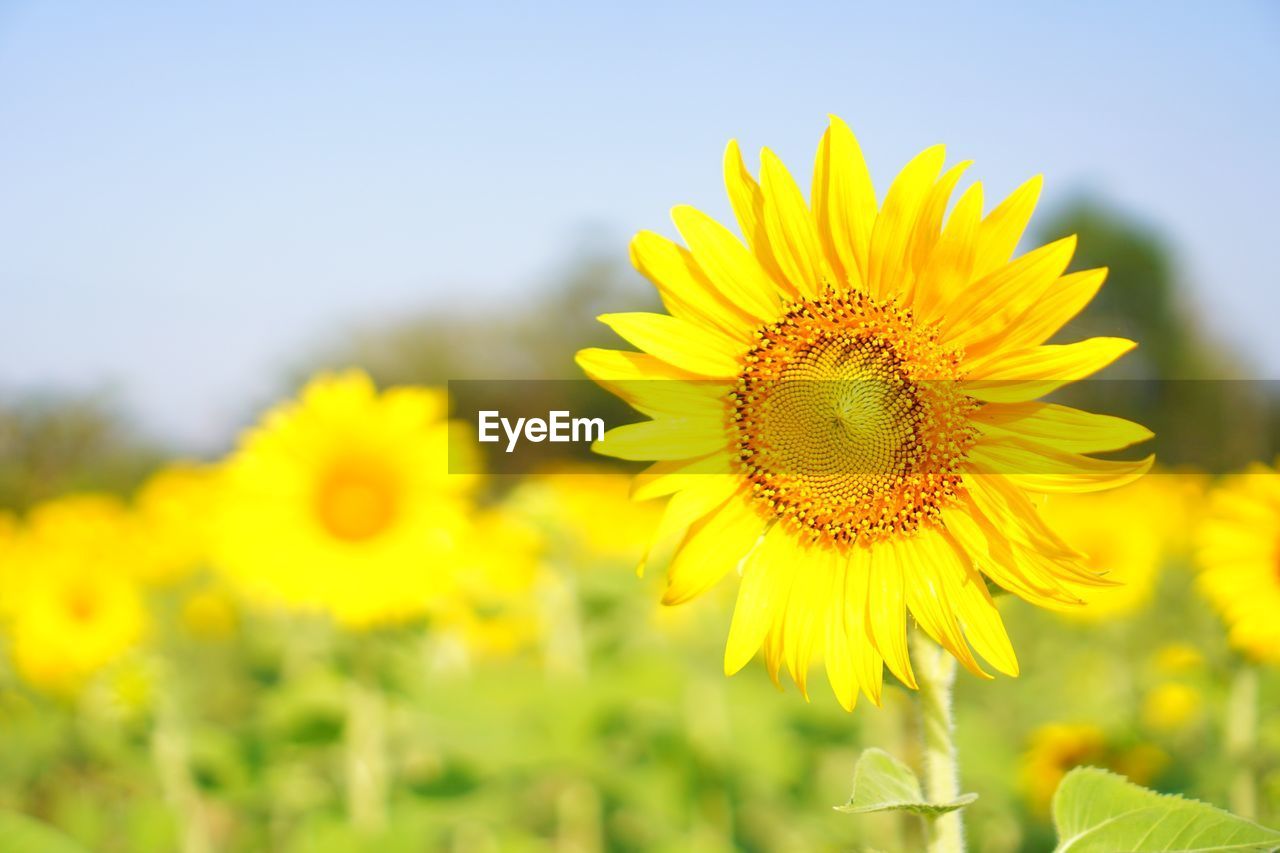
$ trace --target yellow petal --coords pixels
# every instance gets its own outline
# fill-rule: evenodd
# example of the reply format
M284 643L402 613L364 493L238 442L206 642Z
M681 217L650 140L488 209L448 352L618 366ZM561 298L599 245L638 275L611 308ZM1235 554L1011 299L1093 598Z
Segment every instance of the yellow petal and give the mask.
M672 366L648 354L591 348L580 351L575 356L576 362L592 380L621 398L634 408L651 417L663 415L709 417L722 417L729 399L730 383L706 379Z
M790 611L793 591L797 580L798 544L793 535L781 525L774 524L768 529L758 552L758 558L769 567L770 603L770 618L763 645L766 669L775 685L780 689L779 673L790 650L790 636L787 632L787 621L794 616Z
M789 568L794 575L783 625L783 643L785 663L803 696L808 699L807 676L812 660L816 640L825 634L825 625L821 622L828 608L824 595L830 590L830 572L833 566L827 555L819 548L795 548Z
M724 227L696 209L684 205L673 209L672 218L698 263L723 297L757 320L774 320L779 313L780 303L777 286L764 269L757 258Z
M906 601L919 626L940 645L954 656L971 673L986 678L992 677L982 669L970 650L952 607L942 575L946 572L961 572L953 552L940 547L932 547L936 541L936 534L925 530L910 539L893 542L898 560L904 568Z
M1008 353L1000 353L970 366L962 387L965 393L977 399L989 402L1022 402L1040 397L1066 384L1088 377L1110 364L1135 346L1134 342L1122 338L1096 337L1070 344L1041 346Z
M695 597L719 581L751 553L760 539L764 526L763 519L748 506L744 497L739 493L733 496L711 515L695 523L673 557L668 573L668 583L663 599L664 604L673 605L685 602Z
M837 562L828 573L830 585L826 595L825 650L825 665L830 685L841 706L850 711L856 706L859 689L853 666L853 654L846 628L847 595L845 589L848 579L847 562L838 552L829 553L827 558Z
M588 348L579 351L575 356L575 361L588 376L597 382L610 381L624 382L662 380L697 380L697 376L689 372L672 366L648 354L597 348Z
M1043 553L1014 544L1016 559L1039 579L1056 578L1074 589L1079 586L1094 587L1112 587L1122 585L1074 559L1049 556Z
M1081 564L1084 556L1072 548L1046 525L1024 491L1007 477L995 475L965 477L969 515L983 527L993 541L997 538L1009 543L1011 564L1029 570L1040 584L1049 585L1058 581L1091 586L1110 586L1115 585Z
M916 280L912 293L912 301L920 317L927 323L937 322L943 311L970 282L973 260L973 235L981 216L983 200L982 185L976 182L963 194L951 216L941 237L933 246Z
M635 461L686 459L704 456L725 448L729 442L723 422L718 419L667 416L654 420L624 425L608 430L603 437L592 443L592 450L602 455Z
M749 315L723 297L698 265L692 254L686 249L661 236L649 231L642 231L633 238L630 245L631 260L636 269L655 285L666 308L673 315L721 330L732 337L748 338L756 323Z
M848 552L845 583L845 629L850 645L855 676L861 689L878 707L881 703L883 683L883 660L875 646L870 632L869 611L869 585L871 581L870 561L873 548L856 546Z
M702 376L727 378L736 376L740 370L741 358L749 347L720 333L688 321L662 314L635 312L599 315L598 319L639 349L677 367Z
M975 444L968 452L968 461L978 475L1004 475L1014 484L1029 490L1042 493L1065 492L1089 492L1116 488L1134 481L1148 472L1154 462L1154 455L1138 461L1101 460L1075 453L1067 452L1016 438L1004 438Z
M758 651L771 624L778 597L777 576L785 568L764 558L767 550L762 546L754 550L743 566L743 577L739 588L725 649L724 670L726 675L733 675L749 662Z
M731 140L726 149L724 160L724 177L730 201L743 236L769 277L793 299L799 293L781 270L770 246L764 223L764 195L758 183L753 179L744 162L736 140Z
M948 534L978 568L1002 588L1037 606L1057 609L1063 607L1083 604L1083 599L1066 588L1056 574L1045 575L1035 572L1029 574L1010 541L979 512L959 507L944 512L944 523Z
M732 457L724 449L708 455L686 459L657 461L634 477L630 495L635 501L644 501L668 495L699 482L703 477L732 475Z
M1008 350L1037 346L1047 341L1091 302L1104 282L1108 272L1105 267L1065 275L1058 279L1037 302L1031 305L1020 315L1003 328L988 327L991 334L985 339L980 339L975 335L973 340L966 345L967 352L974 357L984 355L991 348L998 346Z
M1007 476L997 474L985 475L965 474L963 479L966 495L972 506L971 515L986 520L1008 540L1031 551L1037 551L1055 558L1080 559L1084 556L1063 541L1060 536L1044 523L1035 507L1023 490L1011 482Z
M917 686L907 650L906 627L906 609L904 568L899 564L895 550L883 543L872 547L869 563L868 600L867 606L868 632L875 646L885 663L898 679L914 690Z
M984 219L976 237L975 275L982 276L1007 262L1017 247L1038 201L1043 182L1042 176L1035 176L1019 187Z
M972 165L972 161L962 161L945 172L930 191L921 209L916 226L911 236L908 252L912 268L917 272L923 270L942 233L943 220L950 203L952 193L960 178ZM981 219L981 203L979 203L973 229ZM972 236L967 242L972 252Z
M836 116L830 116L830 126L821 140L815 166L811 200L820 238L831 267L848 287L862 289L866 276L870 237L876 216L876 199L869 172L856 139L846 124Z
M937 180L945 155L944 146L934 146L917 155L899 174L889 189L872 231L869 249L867 288L872 297L882 299L893 293L910 278L911 270L908 255L910 240L921 207Z
M964 551L944 533L939 533L933 547L939 550L938 563L954 567L957 571L945 571L941 575L951 602L966 637L978 654L999 671L1010 676L1017 676L1020 671L1016 656L1000 615L990 595L985 582Z
M955 346L966 346L972 341L983 339L1008 326L1010 322L1043 296L1067 267L1075 251L1076 238L1071 236L1033 250L972 284L947 305L946 314L949 320L943 340Z
M783 163L767 147L762 153L761 185L765 200L764 213L765 228L773 254L787 280L795 286L803 298L815 298L821 293L824 276L822 254L813 218L798 187Z
M985 436L1013 436L1077 453L1091 453L1118 450L1152 438L1154 433L1140 425L1117 417L1091 413L1061 405L1039 402L1025 402L1008 404L995 403L984 406L969 418Z
M660 569L666 567L679 545L685 538L690 527L729 500L740 488L741 482L737 477L708 475L699 478L669 500L654 532L653 538L637 569L641 576L648 567Z

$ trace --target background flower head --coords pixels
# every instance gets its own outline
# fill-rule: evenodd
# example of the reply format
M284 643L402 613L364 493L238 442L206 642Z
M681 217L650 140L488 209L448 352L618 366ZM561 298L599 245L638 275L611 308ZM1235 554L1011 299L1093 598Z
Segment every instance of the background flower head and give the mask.
M78 495L48 502L35 507L12 535L5 556L4 587L11 656L16 669L28 683L53 693L75 694L88 678L122 657L143 638L148 619L137 584L135 527L128 511L121 501L103 495Z
M449 473L450 425L443 391L404 387L378 392L366 374L351 371L318 376L304 387L296 400L281 403L248 432L225 466L214 547L217 561L249 594L267 602L326 611L344 625L365 626L422 615L447 602L458 590L457 568L466 548L474 476Z
M1280 664L1280 540L1280 471L1257 463L1243 473L1227 478L1209 496L1206 518L1198 530L1197 557L1201 570L1198 580L1200 589L1226 622L1231 644L1250 657Z

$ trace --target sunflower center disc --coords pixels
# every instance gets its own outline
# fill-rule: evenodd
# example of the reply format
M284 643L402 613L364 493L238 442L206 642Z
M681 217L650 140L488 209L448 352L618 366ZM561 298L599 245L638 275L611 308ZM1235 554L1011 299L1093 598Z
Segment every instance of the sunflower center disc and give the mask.
M398 503L395 485L384 472L373 470L362 470L360 466L336 469L320 485L317 497L317 513L326 530L336 538L351 541L360 541L374 537L386 529L394 520Z
M910 312L872 300L859 292L794 303L782 318L760 329L735 387L732 415L740 468L750 481L761 511L814 538L843 544L914 532L921 524L939 518L942 508L954 501L960 487L959 466L975 435L967 419L978 404L958 390L959 352L940 346L934 328L917 326Z

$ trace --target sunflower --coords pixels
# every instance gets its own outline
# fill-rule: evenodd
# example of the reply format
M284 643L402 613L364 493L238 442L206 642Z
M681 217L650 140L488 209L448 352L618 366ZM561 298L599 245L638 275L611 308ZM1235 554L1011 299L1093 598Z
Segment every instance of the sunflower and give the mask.
M1244 472L1228 478L1209 495L1207 515L1198 531L1199 588L1221 614L1228 625L1230 643L1245 654L1262 661L1280 664L1280 622L1275 618L1280 608L1280 471L1256 463Z
M367 375L354 371L316 377L301 391L299 399L281 404L244 436L237 451L226 461L213 538L214 560L256 598L267 603L324 611L348 627L368 627L428 614L453 594L457 586L456 568L467 531L474 475L449 474L450 430L445 393L433 389L398 388L379 393Z
M10 595L8 591L12 589L15 583L11 567L13 562L11 555L18 527L16 519L12 513L5 510L0 510L0 617L4 616L8 607Z
M460 559L458 593L447 608L440 611L435 624L441 634L455 640L474 658L505 657L533 647L542 636L545 618L539 607L539 590L550 578L543 557L546 543L541 533L527 520L503 505L477 512L466 554Z
M1054 793L1065 774L1074 767L1090 764L1102 764L1106 751L1106 738L1102 729L1094 725L1051 723L1037 728L1031 735L1019 769L1019 784L1033 809L1039 813L1047 813Z
M1144 723L1153 730L1164 732L1176 731L1187 727L1199 717L1204 701L1203 693L1195 686L1179 681L1164 681L1152 688L1143 699L1141 715Z
M1125 744L1117 742L1096 725L1087 724L1050 723L1037 728L1030 736L1028 746L1022 757L1019 780L1024 795L1034 811L1047 815L1054 794L1066 773L1075 767L1089 765L1102 767L1121 773L1137 784L1148 784L1169 763L1168 755L1155 746L1145 743Z
M1178 511L1181 498L1180 480L1174 475L1150 474L1132 484L1101 495L1054 495L1044 502L1043 513L1050 527L1086 555L1086 566L1117 584L1092 590L1087 594L1088 606L1066 610L1065 615L1082 620L1101 620L1135 612L1147 605L1153 594L1161 565L1170 552L1176 550L1174 539L1182 534L1182 518Z
M519 511L548 529L575 556L601 561L634 560L643 552L655 529L660 513L653 504L635 505L630 502L630 476L600 466L574 465L560 467L528 479L515 490L512 501Z
M209 468L189 463L175 463L159 470L148 478L134 496L133 511L139 530L139 570L144 580L153 584L171 584L189 575L207 561L209 520L214 498L215 473Z
M764 150L759 183L747 171L736 143L729 143L724 165L728 194L746 243L693 207L675 207L672 217L688 248L646 231L632 240L632 262L655 284L669 314L605 314L601 320L642 352L584 349L576 360L588 375L653 420L612 429L596 446L601 454L655 462L636 483L637 498L670 496L646 564L668 564L666 604L688 602L734 570L742 576L724 658L727 674L742 668L761 648L774 680L784 665L803 692L811 662L821 655L837 699L849 709L860 691L879 702L884 664L908 687L917 684L907 652L907 614L972 672L987 676L973 651L1002 673L1017 674L1016 658L984 578L1039 606L1077 605L1082 588L1106 584L1041 520L1031 495L1108 489L1142 476L1152 461L1101 461L1085 454L1114 450L1151 437L1138 424L1041 402L1038 397L1103 368L1135 345L1126 339L1098 338L1057 346L1044 343L1091 299L1106 276L1103 269L1064 274L1076 244L1070 236L1010 260L1039 194L1040 179L1032 179L984 216L981 185L970 186L946 214L953 191L968 162L943 172L943 147L930 148L910 161L878 204L857 143L846 125L834 117L819 147L809 203L776 155Z
M13 663L19 674L31 685L55 693L75 694L90 676L122 657L144 637L147 619L134 568L134 529L125 506L110 496L78 495L57 499L35 507L11 537L6 554L5 595Z

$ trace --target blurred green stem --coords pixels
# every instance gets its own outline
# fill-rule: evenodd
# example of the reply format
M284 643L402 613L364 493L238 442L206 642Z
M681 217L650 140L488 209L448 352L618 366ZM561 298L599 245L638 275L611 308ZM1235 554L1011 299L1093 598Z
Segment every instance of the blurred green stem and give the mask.
M1237 815L1254 820L1257 815L1257 798L1254 755L1257 741L1258 711L1258 673L1255 666L1246 661L1238 668L1231 685L1228 699L1225 737L1228 756L1235 769L1229 796L1231 809Z
M385 709L381 692L367 682L372 681L370 653L363 645L371 640L366 637L358 637L356 670L348 686L347 716L345 732L347 801L348 815L352 825L364 831L377 832L386 826L387 780L387 765L385 727Z
M602 807L600 795L592 785L586 782L578 782L569 785L560 794L556 802L557 822L557 834L556 849L576 853L599 853L603 848Z
M548 671L558 676L579 679L585 678L587 670L587 661L582 633L581 616L576 588L566 571L553 580L544 584L540 590L541 605L549 628L543 635L543 652L545 665Z
M928 801L935 803L949 802L959 797L958 762L953 737L951 698L956 666L955 659L917 629L912 635L913 654L919 691L918 700L924 748L925 792ZM961 810L956 810L932 819L926 819L927 850L931 853L963 853L965 847Z
M199 793L191 776L188 745L185 732L175 700L167 689L168 673L162 673L157 682L153 727L150 744L153 760L163 795L174 813L181 838L181 850L185 853L206 853L212 849L204 817L204 810Z

